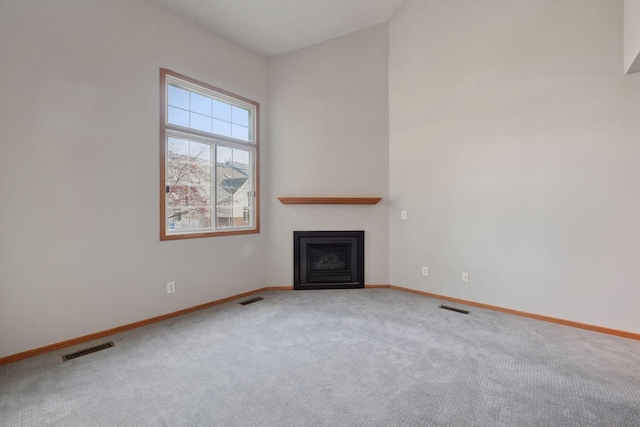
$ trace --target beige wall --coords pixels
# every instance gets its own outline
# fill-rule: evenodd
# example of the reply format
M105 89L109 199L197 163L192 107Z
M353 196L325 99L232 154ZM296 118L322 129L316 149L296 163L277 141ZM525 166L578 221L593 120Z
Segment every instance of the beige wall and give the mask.
M367 238L366 282L391 284L587 323L638 332L640 291L634 270L640 262L640 197L639 193L640 75L620 74L623 0L505 1L436 0L411 2L386 25L381 25L266 61L220 38L148 0L64 0L48 1L0 2L0 192L2 199L0 238L0 357L266 286L292 285L292 230L365 229ZM158 235L158 67L165 67L258 101L262 107L262 233L258 235L161 242ZM277 196L380 196L384 201L375 206L283 206ZM177 293L167 297L164 285L171 280L177 281ZM459 280L462 270L471 273L468 285ZM422 264L430 266L430 277L419 275ZM398 211L408 210L408 219L401 222Z
M266 60L245 51L148 0L67 0L45 1L22 0L0 2L0 192L2 199L0 238L0 357L263 287L265 239L264 234L179 241L159 241L158 183L159 175L159 67L165 67L261 102L266 122L267 69ZM176 294L166 295L166 282L176 280Z
M626 73L631 73L640 72L640 0L624 0L624 69Z
M580 0L545 1L531 0L490 0L484 1L438 0L409 2L390 22L390 117L391 283L454 297L640 333L640 287L636 272L640 261L640 169L637 165L640 155L640 74L625 76L619 71L622 60L622 1ZM420 265L430 266L430 277L420 277ZM461 271L470 273L470 283L461 282ZM398 211L408 210L408 220L400 221Z
M269 180L269 193L265 202L267 213L269 285L293 285L293 230L365 230L365 280L367 284L388 283L388 122L388 25L380 25L274 58L269 63L269 102L270 112L268 168L264 170ZM283 205L277 200L278 196L382 196L384 201L374 206L327 206Z

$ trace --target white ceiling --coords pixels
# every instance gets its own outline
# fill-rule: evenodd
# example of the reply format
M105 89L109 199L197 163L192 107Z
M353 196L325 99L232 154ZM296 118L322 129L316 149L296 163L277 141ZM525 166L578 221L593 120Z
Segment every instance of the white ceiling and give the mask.
M268 57L285 53L378 24L388 21L392 16L407 0L155 0L161 4L224 37L258 54Z

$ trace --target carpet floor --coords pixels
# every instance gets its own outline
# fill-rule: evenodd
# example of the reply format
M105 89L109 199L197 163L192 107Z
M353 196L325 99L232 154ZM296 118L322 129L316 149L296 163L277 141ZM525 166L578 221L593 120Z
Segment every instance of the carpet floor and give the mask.
M243 306L234 301L96 341L0 366L0 426L471 426L607 426L640 426L640 342L452 303L389 289L270 291L261 293L262 301ZM113 340L115 347L64 362L61 355ZM472 311L467 315L438 308L442 303Z

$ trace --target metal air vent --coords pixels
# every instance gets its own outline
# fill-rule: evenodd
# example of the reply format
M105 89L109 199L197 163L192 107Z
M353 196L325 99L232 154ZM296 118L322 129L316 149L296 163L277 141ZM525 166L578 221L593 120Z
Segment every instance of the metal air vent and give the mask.
M448 306L442 305L440 305L439 308L440 308L468 315L471 312L466 310L465 310Z
M261 297L257 297L238 303L241 305L246 305L250 304L263 300L263 298Z
M80 357L93 353L109 348L116 346L112 341L107 343L81 350L62 356L63 361L68 361Z

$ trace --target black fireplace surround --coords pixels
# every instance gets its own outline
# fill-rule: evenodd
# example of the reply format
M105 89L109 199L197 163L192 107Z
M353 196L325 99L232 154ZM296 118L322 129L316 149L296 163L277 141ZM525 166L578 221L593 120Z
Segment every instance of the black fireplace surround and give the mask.
M294 231L294 290L311 289L333 289L364 288L364 231Z

